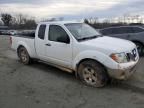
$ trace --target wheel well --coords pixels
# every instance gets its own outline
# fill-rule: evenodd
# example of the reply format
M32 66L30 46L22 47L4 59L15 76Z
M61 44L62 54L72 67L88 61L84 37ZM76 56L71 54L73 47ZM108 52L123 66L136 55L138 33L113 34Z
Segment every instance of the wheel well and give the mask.
M144 44L141 42L136 40L132 40L132 42L137 43L139 43L143 45L144 47Z
M80 64L85 61L91 60L96 62L100 64L105 70L108 75L107 70L107 69L103 64L96 60L95 59L85 58L86 59L82 59L76 66L76 73L77 75L77 71Z
M18 52L21 47L25 47L23 45L19 45L19 47L17 49L17 54L19 58L19 53Z

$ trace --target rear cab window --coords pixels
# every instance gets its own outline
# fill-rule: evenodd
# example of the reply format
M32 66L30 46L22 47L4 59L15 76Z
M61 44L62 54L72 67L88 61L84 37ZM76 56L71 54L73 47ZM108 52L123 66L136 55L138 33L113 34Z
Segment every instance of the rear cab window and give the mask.
M46 28L46 25L42 24L43 25L40 25L38 32L38 38L40 38L40 39L44 40Z

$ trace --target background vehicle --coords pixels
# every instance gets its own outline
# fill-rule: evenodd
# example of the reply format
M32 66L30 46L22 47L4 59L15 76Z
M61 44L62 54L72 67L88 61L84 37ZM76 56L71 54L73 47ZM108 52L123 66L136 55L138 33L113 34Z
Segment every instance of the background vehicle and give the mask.
M112 27L101 29L102 30L98 31L104 35L107 35L108 36L120 38L129 40L135 43L136 45L140 56L144 55L144 28L140 26L122 26L118 27Z
M101 87L105 85L109 77L119 79L126 79L131 76L135 70L135 66L139 59L136 46L132 42L125 40L103 36L102 36L93 28L86 24L81 23L77 22L45 22L38 24L34 37L30 36L23 35L19 35L11 36L10 40L12 48L17 51L18 56L23 64L30 64L33 59L40 60L60 68L69 72L75 72L76 76L79 76L82 81L88 85L96 87ZM123 45L119 45L120 42Z
M0 26L0 35L3 35L8 34L7 31L9 28L6 26Z
M2 30L1 33L1 35L10 35L9 31L7 30Z
M0 35L2 35L2 31L0 29Z
M12 35L16 35L17 33L17 31L15 30L9 30L9 33L7 34Z
M17 34L17 31L15 30L1 30L0 33L0 35L13 35Z

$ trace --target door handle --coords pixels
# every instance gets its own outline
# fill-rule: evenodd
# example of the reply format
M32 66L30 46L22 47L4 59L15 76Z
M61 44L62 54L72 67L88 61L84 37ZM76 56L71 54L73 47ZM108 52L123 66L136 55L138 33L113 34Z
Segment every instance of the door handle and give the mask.
M49 42L48 44L44 44L47 46L51 46L51 44Z

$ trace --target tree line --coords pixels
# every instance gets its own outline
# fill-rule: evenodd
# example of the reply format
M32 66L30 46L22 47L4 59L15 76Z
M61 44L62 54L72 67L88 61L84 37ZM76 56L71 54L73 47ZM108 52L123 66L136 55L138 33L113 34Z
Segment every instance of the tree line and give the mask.
M7 26L11 29L35 29L37 24L36 23L35 19L26 15L20 14L12 15L8 13L1 13L0 17L1 15L1 20L3 23L3 25Z
M142 21L138 21L134 22L131 21L131 22L127 20L125 21L126 18L125 17L123 21L121 20L117 20L119 21L114 22L114 20L106 19L104 21L100 22L98 18L87 18L89 19L84 19L84 22L92 26L97 29L100 29L108 27L117 26L124 26L139 25L143 25Z
M1 20L5 26L7 26L11 29L35 29L37 24L36 23L35 18L22 14L18 14L12 15L8 13L1 13L0 16ZM92 26L97 29L99 29L112 26L117 26L132 25L140 25L144 24L142 22L144 19L140 18L137 16L138 17L134 17L128 16L129 17L123 16L123 18L118 19L118 21L117 22L113 22L113 20L107 19L103 20L105 21L100 22L98 18L94 18L84 19L84 22ZM44 22L47 21L61 21L65 19L62 17L58 18L54 18L46 19L41 20ZM133 23L133 22L136 18L137 22L138 23Z

